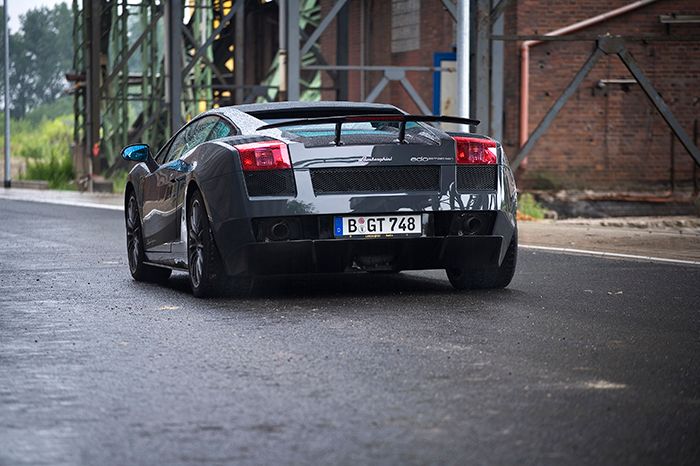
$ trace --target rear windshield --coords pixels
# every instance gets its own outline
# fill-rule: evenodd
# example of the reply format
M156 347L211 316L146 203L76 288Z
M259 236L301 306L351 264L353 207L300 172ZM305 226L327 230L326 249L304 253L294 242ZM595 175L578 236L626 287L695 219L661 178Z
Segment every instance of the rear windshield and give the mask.
M356 145L393 143L397 141L399 130L399 122L393 121L369 121L367 122L350 122L342 124L341 141L344 145ZM333 144L335 137L335 124L320 124L291 126L279 128L291 139L303 142L308 148ZM409 121L406 125L406 143L438 144L439 140L427 127L420 123ZM290 119L266 119L264 123L269 124L287 121Z

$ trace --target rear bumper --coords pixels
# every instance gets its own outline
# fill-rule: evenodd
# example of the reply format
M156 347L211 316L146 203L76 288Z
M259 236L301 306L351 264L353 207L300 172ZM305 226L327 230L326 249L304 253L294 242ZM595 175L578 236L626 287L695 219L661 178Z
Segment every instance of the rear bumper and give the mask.
M281 274L332 272L342 272L356 269L375 270L405 270L438 269L454 266L468 267L498 266L504 236L490 235L486 236L452 236L436 237L372 239L338 239L294 240L281 242L249 243L223 258L229 274L275 275Z

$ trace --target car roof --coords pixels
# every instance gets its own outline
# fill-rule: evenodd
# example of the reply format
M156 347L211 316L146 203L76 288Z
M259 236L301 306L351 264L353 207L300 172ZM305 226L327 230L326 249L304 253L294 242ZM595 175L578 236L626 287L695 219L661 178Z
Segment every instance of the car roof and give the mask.
M315 101L311 102L293 101L288 101L284 102L274 102L238 105L232 107L243 112L248 113L278 112L280 113L292 110L306 109L311 110L325 109L338 111L347 110L389 111L396 112L400 110L397 107L387 104L360 102L338 101Z

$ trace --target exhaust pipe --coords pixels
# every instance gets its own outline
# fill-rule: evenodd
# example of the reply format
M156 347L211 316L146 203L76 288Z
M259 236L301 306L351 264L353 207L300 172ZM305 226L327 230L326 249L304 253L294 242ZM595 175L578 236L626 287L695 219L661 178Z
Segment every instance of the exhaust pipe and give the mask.
M471 235L477 234L480 230L482 226L482 221L478 217L472 216L468 216L470 217L466 217L463 223L463 230L466 234Z
M282 221L273 225L270 230L270 235L271 239L277 241L284 240L288 239L289 235L289 228L286 221Z

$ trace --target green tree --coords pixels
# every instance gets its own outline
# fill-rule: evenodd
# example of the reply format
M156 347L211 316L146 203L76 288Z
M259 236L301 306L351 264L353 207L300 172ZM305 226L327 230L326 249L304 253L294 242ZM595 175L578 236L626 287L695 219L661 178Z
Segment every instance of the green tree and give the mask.
M13 116L21 118L30 110L43 103L52 102L61 96L66 85L65 74L72 67L72 27L73 21L72 14L65 2L51 8L41 7L30 10L20 17L20 31L10 34L10 88ZM4 90L4 81L0 86L0 90Z

